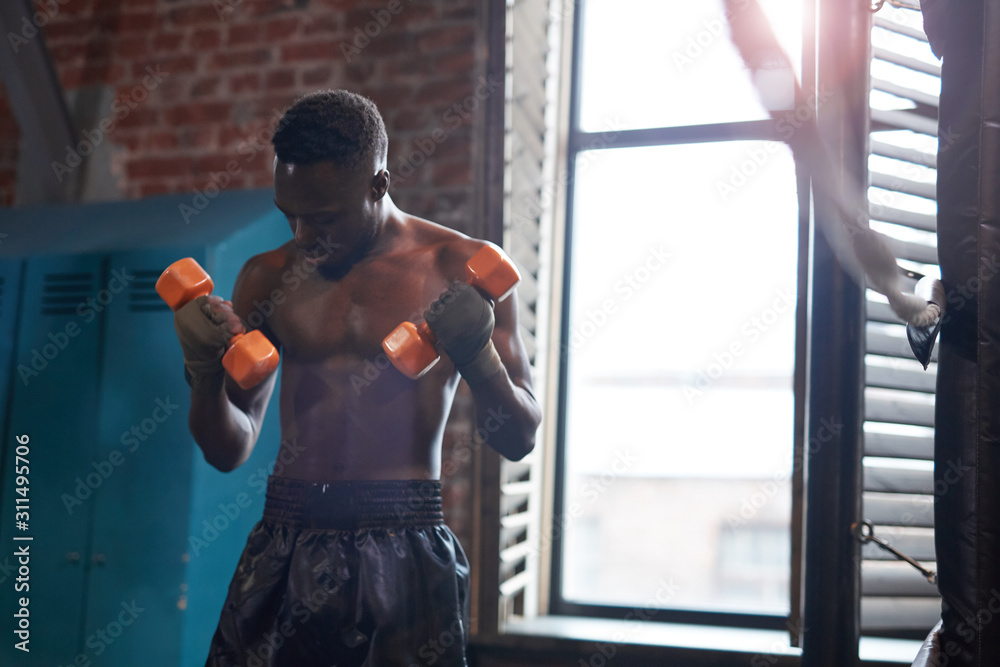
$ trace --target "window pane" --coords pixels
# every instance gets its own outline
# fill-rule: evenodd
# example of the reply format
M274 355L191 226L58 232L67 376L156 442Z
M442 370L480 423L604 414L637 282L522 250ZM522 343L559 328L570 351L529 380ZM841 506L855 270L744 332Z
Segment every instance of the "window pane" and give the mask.
M577 159L571 249L567 405L563 597L573 602L643 606L666 584L674 584L666 608L788 613L791 473L793 438L793 387L798 220L794 166L786 145L767 142L730 142L582 152Z
M581 130L592 131L661 127L764 119L768 117L754 90L745 65L729 38L729 31L721 0L699 0L695 2L665 2L661 0L588 0L583 4L581 82ZM761 4L786 52L798 70L801 59L801 0L762 0Z

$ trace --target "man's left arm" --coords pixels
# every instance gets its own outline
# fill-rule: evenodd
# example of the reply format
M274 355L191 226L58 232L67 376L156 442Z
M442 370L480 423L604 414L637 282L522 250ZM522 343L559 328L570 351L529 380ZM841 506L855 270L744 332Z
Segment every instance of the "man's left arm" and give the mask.
M495 322L491 340L501 363L500 368L488 378L466 377L475 402L477 427L484 430L488 444L510 460L520 460L534 449L536 432L541 420L540 408L533 394L527 353L519 331L517 294L515 290L508 298L496 304L494 311Z

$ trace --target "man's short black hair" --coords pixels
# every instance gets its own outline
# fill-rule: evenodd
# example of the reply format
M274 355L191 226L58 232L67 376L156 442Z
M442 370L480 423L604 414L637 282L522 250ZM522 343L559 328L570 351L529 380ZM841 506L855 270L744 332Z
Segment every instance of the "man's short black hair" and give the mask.
M307 165L323 162L331 162L338 166L350 169L361 166L380 166L384 164L388 140L383 120L374 102L363 96L344 90L320 90L301 97L285 112L272 139L277 158L287 164Z

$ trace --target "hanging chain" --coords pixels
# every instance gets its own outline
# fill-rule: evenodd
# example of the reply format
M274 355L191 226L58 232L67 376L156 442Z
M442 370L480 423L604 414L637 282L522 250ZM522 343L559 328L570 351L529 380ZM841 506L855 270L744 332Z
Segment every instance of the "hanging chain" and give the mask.
M922 566L920 563L897 550L880 538L876 537L874 533L874 527L871 521L864 521L859 524L856 524L852 527L858 540L863 544L873 543L897 558L909 564L919 571L931 584L936 584L937 580L935 572Z

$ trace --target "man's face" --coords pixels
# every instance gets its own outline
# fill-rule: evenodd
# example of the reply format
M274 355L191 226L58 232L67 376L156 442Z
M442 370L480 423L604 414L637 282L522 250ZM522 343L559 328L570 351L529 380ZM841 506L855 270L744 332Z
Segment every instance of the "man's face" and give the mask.
M317 266L322 273L334 277L342 276L371 246L377 233L375 210L377 196L372 186L374 177L366 168L347 170L326 162L308 165L287 164L275 158L274 170L275 204L285 215L293 234L294 241L303 260Z

